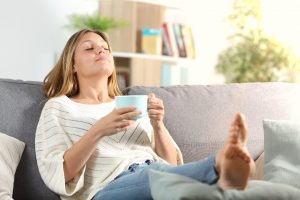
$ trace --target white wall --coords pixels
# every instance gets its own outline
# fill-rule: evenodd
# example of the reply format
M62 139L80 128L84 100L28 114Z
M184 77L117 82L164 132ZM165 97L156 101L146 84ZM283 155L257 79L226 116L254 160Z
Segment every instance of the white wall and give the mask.
M223 76L216 74L214 66L216 65L217 61L218 53L222 50L227 46L227 42L226 38L229 34L230 29L228 24L225 19L228 14L231 7L231 1L225 0L219 1L221 0L187 0L187 3L183 7L186 13L188 13L186 21L191 25L193 32L197 56L193 67L190 67L189 72L189 84L202 84L223 83L224 81Z
M296 55L300 57L300 17L300 0L262 0L262 7L264 15L263 16L264 22L263 20L263 25L268 33L275 36L279 41L283 43L294 51Z
M0 71L0 78L8 78L41 81L48 71L52 68L57 57L61 52L67 40L73 31L67 30L63 28L67 21L66 16L72 13L84 13L91 12L98 8L98 4L97 0L9 0L1 3L0 10L0 56L1 60ZM188 84L204 84L219 83L223 82L222 76L216 75L215 70L218 54L227 47L227 42L226 38L230 32L230 28L225 19L228 14L231 7L231 0L185 0L181 7L187 12L186 20L192 25L197 54L197 59L193 67L190 67ZM299 0L262 0L264 15L264 24L267 30L281 41L293 48L300 57L300 44L299 40L300 30L300 5Z
M0 71L0 78L8 78L41 81L46 74L53 66L56 58L61 52L66 41L72 32L69 30L62 28L67 21L66 16L74 12L91 12L98 7L97 1L77 0L19 0L8 0L10 1L1 2L0 11L0 25L1 29L0 34L0 56L1 60Z
M184 6L188 15L188 20L192 26L194 33L195 43L197 51L197 59L194 67L191 68L189 72L189 84L199 84L222 83L224 80L223 76L216 74L215 70L215 66L217 63L218 54L228 46L228 41L226 37L229 36L232 30L226 19L231 9L232 0L185 0L186 4ZM300 0L261 0L263 16L263 26L268 34L273 36L293 51L300 58Z

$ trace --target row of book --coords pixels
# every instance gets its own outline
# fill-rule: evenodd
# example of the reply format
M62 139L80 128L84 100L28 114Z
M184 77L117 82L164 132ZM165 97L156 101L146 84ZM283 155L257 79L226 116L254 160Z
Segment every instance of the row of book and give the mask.
M162 34L163 44L163 55L173 56L178 57L184 57L193 58L193 60L196 56L193 37L191 27L184 24L174 23L164 23L163 26Z
M193 38L191 27L184 24L164 22L161 29L142 28L141 33L141 52L143 53L160 55L164 55L178 57L185 57L194 59L196 56Z

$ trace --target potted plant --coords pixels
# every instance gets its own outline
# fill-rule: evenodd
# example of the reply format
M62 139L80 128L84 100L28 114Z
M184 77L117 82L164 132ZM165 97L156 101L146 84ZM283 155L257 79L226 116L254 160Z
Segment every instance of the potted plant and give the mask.
M128 22L123 20L117 20L113 18L109 17L100 16L98 11L96 11L91 14L73 14L68 17L69 19L69 24L65 27L72 29L80 29L87 28L104 32L106 32L111 29L117 28L124 27L128 25Z
M295 81L296 75L299 70L299 59L295 57L292 51L279 42L273 37L268 35L261 26L261 17L260 0L234 0L232 13L227 17L234 28L235 34L229 37L231 45L219 55L218 61L216 68L218 72L224 74L227 82L258 82L281 81Z

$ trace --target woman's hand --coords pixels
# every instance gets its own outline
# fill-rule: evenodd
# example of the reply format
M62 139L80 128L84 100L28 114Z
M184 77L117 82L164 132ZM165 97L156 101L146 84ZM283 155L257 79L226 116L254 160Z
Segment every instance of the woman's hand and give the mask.
M155 128L157 128L161 127L163 124L164 112L164 108L163 101L160 99L156 97L154 93L150 93L148 96L148 115L150 119L151 124L155 130Z
M96 132L101 133L102 136L109 136L121 131L126 131L128 127L132 125L134 122L133 120L129 120L138 115L142 113L141 112L135 109L137 108L131 106L129 107L115 109L110 113L99 120L94 124L92 128L96 129Z
M161 99L154 97L156 96L152 93L151 92L148 96L148 113L150 120L152 126L154 131L154 145L155 143L154 149L157 154L162 158L168 162L175 165L177 164L177 153L171 137L163 122L164 114L164 107L163 102Z

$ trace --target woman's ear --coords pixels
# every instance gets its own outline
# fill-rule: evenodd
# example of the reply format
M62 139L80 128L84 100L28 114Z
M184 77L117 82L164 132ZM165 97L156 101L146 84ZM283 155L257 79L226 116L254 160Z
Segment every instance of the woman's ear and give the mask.
M77 72L75 66L75 64L72 68L72 72L75 73Z

